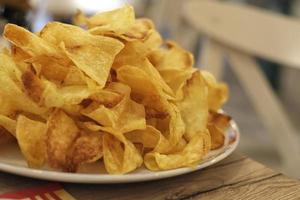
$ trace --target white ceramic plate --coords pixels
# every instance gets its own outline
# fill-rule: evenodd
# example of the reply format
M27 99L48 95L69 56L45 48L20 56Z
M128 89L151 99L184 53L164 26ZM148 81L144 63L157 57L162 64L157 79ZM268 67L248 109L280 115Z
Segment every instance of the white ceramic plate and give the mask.
M6 172L18 175L34 178L52 181L79 183L103 183L107 184L118 183L124 183L145 181L161 179L180 175L192 172L212 165L222 160L231 154L236 148L240 140L240 136L238 128L235 122L232 121L226 133L226 138L225 145L220 149L210 152L200 164L192 168L181 168L172 170L156 172L152 172L144 168L141 168L131 173L123 175L110 175L106 173L100 163L94 164L81 169L80 173L74 173L56 172L49 169L44 169L40 170L28 168L26 162L18 149L17 145L10 145L6 147L1 147L0 154L0 171Z

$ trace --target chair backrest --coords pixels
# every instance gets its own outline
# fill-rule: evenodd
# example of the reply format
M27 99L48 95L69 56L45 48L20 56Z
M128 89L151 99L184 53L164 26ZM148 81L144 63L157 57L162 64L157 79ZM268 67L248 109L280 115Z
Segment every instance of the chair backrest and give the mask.
M284 16L250 6L246 6L232 3L224 3L211 0L191 0L186 2L184 9L184 16L187 20L193 26L206 35L222 44L250 54L289 66L293 67L300 68L300 20Z

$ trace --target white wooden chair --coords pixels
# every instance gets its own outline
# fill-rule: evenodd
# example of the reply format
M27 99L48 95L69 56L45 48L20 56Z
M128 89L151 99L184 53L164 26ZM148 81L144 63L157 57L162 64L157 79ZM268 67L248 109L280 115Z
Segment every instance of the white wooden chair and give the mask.
M220 78L225 56L253 104L262 121L267 128L270 136L272 138L281 157L282 166L295 176L300 177L300 142L299 135L292 125L285 110L263 74L254 57L259 57L282 64L282 65L300 69L300 21L252 7L228 3L223 3L211 0L190 0L185 2L183 14L188 23L207 38L200 56L200 65Z

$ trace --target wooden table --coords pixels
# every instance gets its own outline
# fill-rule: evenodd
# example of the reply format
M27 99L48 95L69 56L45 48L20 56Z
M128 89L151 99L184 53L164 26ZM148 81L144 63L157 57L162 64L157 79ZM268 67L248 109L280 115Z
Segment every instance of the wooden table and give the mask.
M106 185L63 184L64 188L77 199L88 200L101 199L112 200L159 199L212 199L216 200L221 199L223 200L230 199L300 199L300 182L296 180L287 177L266 167L265 166L237 153L235 153L221 162L208 168L189 174L167 179L156 181L130 184ZM0 173L0 193L16 190L39 185L47 183L45 182L3 173Z

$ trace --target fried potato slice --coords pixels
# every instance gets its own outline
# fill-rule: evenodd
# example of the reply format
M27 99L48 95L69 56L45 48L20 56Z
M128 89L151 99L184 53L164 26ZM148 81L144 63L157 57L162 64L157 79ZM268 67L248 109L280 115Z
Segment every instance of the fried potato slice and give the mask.
M155 50L148 55L148 57L150 61L158 70L167 68L180 69L182 70L192 68L194 65L194 59L192 54L184 49L174 42L170 41L167 41L166 44L167 49L163 49L163 48Z
M195 71L198 71L194 68L189 69L187 70L183 70L175 69L169 68L171 69L161 69L159 72L162 77L164 80L170 87L175 95L176 99L176 101L178 101L182 100L184 96L183 92L183 88L186 83L188 79L190 79Z
M10 116L14 116L15 114L15 110L14 106L10 100L10 99L6 97L5 93L2 92L0 88L0 113L1 115Z
M168 85L165 82L158 72L145 56L149 51L149 49L145 47L142 43L138 42L129 42L131 43L126 43L125 47L116 57L113 66L114 69L117 70L121 67L127 66L128 65L136 67L143 71L145 73L149 76L148 80L149 79L151 78L160 89L167 95L169 99L172 99L174 95L172 91Z
M55 84L51 82L46 80L42 80L42 81L44 85L44 89L41 95L41 97L40 104L48 108L55 107L62 108L66 105L76 105L82 102L83 100L88 98L93 92L94 91L90 91L88 87L84 85L77 85L60 87L60 88L55 85Z
M134 23L135 19L135 15L134 10L132 6L126 5L119 9L113 10L114 11L102 12L88 18L82 12L78 11L74 18L74 20L75 24L80 25L86 25L90 28L97 27L98 29L97 33L110 32L115 32L119 34L128 30L128 28L132 26Z
M87 163L92 163L98 160L103 156L102 139L102 133L98 132L85 132L81 131L81 133L72 146L67 156L67 171L75 172L78 168L81 165Z
M126 140L124 136L119 140L115 137L109 134L105 134L103 138L103 158L106 170L111 174L123 174L134 170L142 165L143 161L142 157L137 149L130 141Z
M225 137L224 133L227 128L228 128L231 118L230 116L224 114L211 111L209 115L209 119L207 127L211 135L212 144L211 148L212 150L217 149L223 146L225 141Z
M25 94L22 90L22 82L18 80L14 80L14 77L11 77L7 71L1 70L5 67L5 63L1 62L0 67L0 85L6 86L0 88L0 93L5 94L5 98L9 99L11 105L13 106L14 110L24 111L30 113L32 113L43 116L47 111L47 109L40 107ZM1 66L2 64L3 68Z
M50 56L54 57L59 61L63 63L69 62L69 61L62 52L59 48L42 39L38 36L19 26L12 24L7 24L4 29L4 31L3 35L5 38L16 46L20 48L25 52L31 56L47 55Z
M160 131L155 128L155 127L147 125L146 129L142 130L136 130L129 132L125 133L125 137L129 140L134 143L138 143L142 144L144 148L148 148L153 149L157 147L159 142L161 142L160 140L165 140L165 142L168 141L164 137L160 132ZM165 147L168 148L170 147ZM162 138L163 136L163 139Z
M229 94L229 90L226 84L222 83L218 83L213 75L206 71L203 71L201 72L205 80L206 84L208 87L208 99L209 109L214 111L218 111L221 107L228 99Z
M19 82L21 79L22 74L21 70L20 70L15 62L11 57L11 56L4 53L0 53L0 58L1 62L0 67L0 71L2 71L6 73L14 82Z
M177 153L169 154L163 154L156 152L151 152L146 154L144 158L144 162L146 167L150 170L155 171L162 170L166 170L178 168L183 167L190 167L195 165L200 161L202 160L204 156L210 148L210 137L208 131L203 132L205 133L201 133L195 134L184 148L183 150Z
M199 132L203 132L206 130L206 126L208 121L208 98L207 87L203 77L199 71L195 71L191 79L189 79L183 89L184 97L181 101L177 102L177 105L181 113L184 122L186 126L185 138L189 141L193 136Z
M138 129L146 129L145 112L144 107L130 99L130 89L128 86L118 83L119 87L124 88L123 91L127 91L122 100L115 106L111 108L108 108L103 105L100 105L96 103L92 104L81 112L84 114L84 115L94 120L104 127L107 127L102 131L108 131L111 133L118 132L123 133L131 131Z
M46 148L46 132L47 128L46 124L41 122L32 120L22 115L20 115L17 120L16 133L16 137L21 150L28 163L29 167L39 168L43 166L47 159Z
M43 76L49 80L60 83L62 83L65 79L69 72L72 68L68 65L63 65L59 63L55 57L51 57L46 55L39 55L41 56L36 56L26 60L25 62L28 63L32 64L33 68L34 68L37 75L38 76Z
M214 150L219 148L223 146L225 142L225 137L223 131L219 128L213 124L208 124L207 128L208 128L209 131L211 136L212 144L211 149Z
M40 102L42 94L44 89L44 85L42 81L37 77L31 69L29 69L23 73L22 76L22 82L27 95L35 102L38 103Z
M14 45L12 45L11 48L11 54L16 61L23 61L31 58L31 56L19 47L18 47Z
M47 152L49 165L54 168L63 169L68 168L67 155L80 133L79 129L72 118L70 117L61 110L57 108L49 117L47 123Z
M121 82L126 84L130 86L132 91L132 95L131 95L134 100L148 107L161 114L161 115L168 114L168 108L169 104L165 95L162 91L162 88L157 85L154 79L149 76L142 70L136 67L132 66L123 66L117 70L117 79Z
M40 34L42 38L52 44L60 45L63 50L70 60L72 60L75 65L88 76L99 84L100 87L103 88L107 80L113 60L116 54L122 49L124 45L122 43L115 39L103 36L95 36L90 34L84 30L78 27L57 22L53 22L47 24Z

